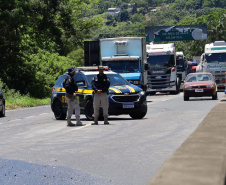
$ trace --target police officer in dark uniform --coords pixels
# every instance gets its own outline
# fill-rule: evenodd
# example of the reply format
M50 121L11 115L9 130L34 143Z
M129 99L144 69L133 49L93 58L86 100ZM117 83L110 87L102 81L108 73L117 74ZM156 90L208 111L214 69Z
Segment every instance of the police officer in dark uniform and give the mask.
M78 89L77 85L74 80L73 77L75 74L75 69L73 67L69 67L71 68L68 68L68 76L66 76L64 80L63 85L66 90L66 97L68 106L67 123L68 126L82 126L86 125L84 124L80 121L80 107L77 98L77 96L75 92L79 90ZM71 121L71 117L75 108L76 124L73 124Z
M102 105L103 111L104 120L104 124L109 124L108 119L108 93L109 95L108 90L110 86L110 80L104 72L104 67L102 66L98 66L98 68L99 74L98 74L93 78L92 83L92 87L94 91L93 101L94 113L94 123L91 124L94 125L98 125L99 109L100 105Z

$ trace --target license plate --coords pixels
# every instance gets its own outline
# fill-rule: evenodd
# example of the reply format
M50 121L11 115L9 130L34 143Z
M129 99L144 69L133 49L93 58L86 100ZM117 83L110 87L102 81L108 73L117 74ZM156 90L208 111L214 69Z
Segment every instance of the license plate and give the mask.
M132 103L128 103L130 104L123 104L123 108L134 108L134 104Z
M203 89L195 89L195 92L203 92Z

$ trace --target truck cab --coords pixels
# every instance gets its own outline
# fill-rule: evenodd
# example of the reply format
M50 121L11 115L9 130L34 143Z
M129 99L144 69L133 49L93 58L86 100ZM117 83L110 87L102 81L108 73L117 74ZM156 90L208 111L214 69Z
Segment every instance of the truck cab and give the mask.
M214 43L206 44L204 53L201 56L201 61L199 65L197 67L197 72L210 72L213 76L215 79L217 86L218 90L220 90L224 91L225 89L226 82L225 78L226 66L226 42L224 41L215 41Z
M105 66L107 66L113 71L120 74L122 76L128 81L132 84L136 85L144 90L146 90L147 84L147 71L145 70L146 56L146 42L145 38L141 37L123 37L119 38L114 38L100 39L100 46L101 64Z
M148 65L148 84L147 93L151 94L152 95L156 93L157 92L169 92L172 94L178 94L180 91L180 79L177 74L176 57L175 46L173 43L167 44L152 44L148 45L147 44L147 49L148 57L147 61Z

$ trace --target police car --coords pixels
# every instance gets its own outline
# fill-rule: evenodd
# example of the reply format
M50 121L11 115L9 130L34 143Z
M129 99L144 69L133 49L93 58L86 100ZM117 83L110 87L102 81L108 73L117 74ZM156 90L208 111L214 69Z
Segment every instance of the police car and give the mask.
M147 111L147 105L145 92L140 88L135 85L131 84L127 81L119 74L111 71L105 66L105 74L110 78L109 99L109 115L117 115L128 114L134 119L142 119L146 115ZM93 77L98 74L97 67L93 66L91 67L78 67L76 73L73 77L78 87L78 92L76 92L79 103L81 110L81 114L85 114L86 118L89 120L93 120L93 95L92 97L93 90L91 84ZM67 110L67 105L66 92L62 85L64 78L69 74L65 73L66 74L60 76L57 80L55 84L52 88L51 99L51 108L57 120L62 120L66 118ZM102 110L100 107L100 117L102 114Z

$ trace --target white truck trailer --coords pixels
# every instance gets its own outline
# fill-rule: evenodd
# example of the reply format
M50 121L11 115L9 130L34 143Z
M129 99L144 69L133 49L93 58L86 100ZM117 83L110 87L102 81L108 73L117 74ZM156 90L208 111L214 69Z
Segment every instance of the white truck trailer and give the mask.
M199 64L196 69L197 72L210 72L214 77L217 85L218 91L224 91L225 89L225 83L226 61L226 42L224 41L216 41L213 43L207 44L206 43L204 52L201 56L201 61Z
M118 73L123 76L126 80L133 84L138 86L144 90L145 91L146 91L147 85L147 66L146 43L146 38L142 37L122 37L120 38L112 38L100 39L100 48L101 64L105 66L107 66L113 71Z
M176 56L175 45L172 43L168 44L151 44L146 46L147 51L148 55L147 64L148 62L148 84L147 93L153 95L157 92L169 92L172 94L178 94L180 91L180 79L177 74L176 60Z

